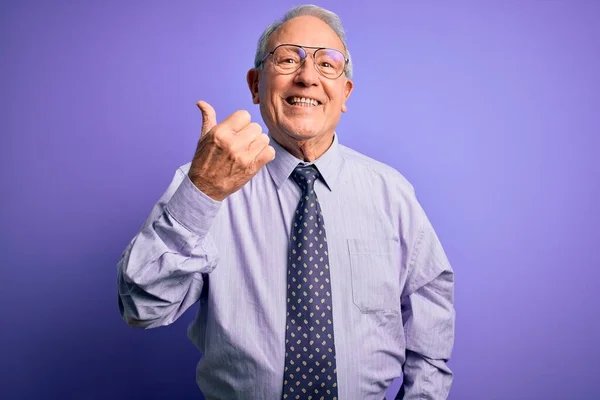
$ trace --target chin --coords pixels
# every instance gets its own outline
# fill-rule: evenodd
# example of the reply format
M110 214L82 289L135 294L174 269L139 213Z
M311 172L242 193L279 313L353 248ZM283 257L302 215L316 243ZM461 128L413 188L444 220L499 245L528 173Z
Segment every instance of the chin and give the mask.
M283 127L283 131L287 133L289 136L294 137L300 139L308 139L320 136L323 131L317 127L317 124L311 121L293 121L297 123L286 123Z
M322 135L321 133L312 129L300 127L289 127L284 131L291 137L300 140L305 140L315 138Z

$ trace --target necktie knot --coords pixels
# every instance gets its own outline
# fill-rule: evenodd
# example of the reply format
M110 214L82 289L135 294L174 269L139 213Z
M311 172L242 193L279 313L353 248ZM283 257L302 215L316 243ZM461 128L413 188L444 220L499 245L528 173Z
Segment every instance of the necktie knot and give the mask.
M315 180L319 178L320 174L314 165L308 165L304 166L298 165L294 170L291 175L294 180L298 185L301 189L303 193L307 193L308 191L313 190L314 186Z

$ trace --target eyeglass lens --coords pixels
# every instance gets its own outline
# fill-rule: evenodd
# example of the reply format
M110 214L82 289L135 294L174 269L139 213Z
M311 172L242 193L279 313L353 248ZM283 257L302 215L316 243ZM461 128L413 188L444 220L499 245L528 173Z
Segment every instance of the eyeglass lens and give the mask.
M292 73L300 68L308 54L303 48L295 46L285 45L277 48L273 54L273 62L275 66L281 73L286 74ZM345 57L339 50L323 48L319 49L314 53L314 60L316 68L325 76L335 78L342 74L345 66Z

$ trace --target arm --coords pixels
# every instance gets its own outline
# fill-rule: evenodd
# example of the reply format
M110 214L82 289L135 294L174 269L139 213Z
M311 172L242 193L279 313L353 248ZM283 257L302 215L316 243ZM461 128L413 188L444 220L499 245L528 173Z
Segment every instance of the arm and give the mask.
M420 234L414 245L409 262L408 275L401 299L403 321L406 340L406 359L403 369L403 382L397 397L404 400L415 399L423 400L427 399L436 400L447 398L452 382L453 374L446 364L450 357L454 341L454 331L455 313L453 305L454 291L454 275L440 243L428 220L425 216Z
M143 226L124 251L118 263L118 291L119 309L124 320L133 327L150 328L171 324L199 299L203 285L202 274L211 272L217 264L218 256L208 231L221 203L211 199L196 188L182 169L178 169L169 187L154 207Z
M215 110L207 103L200 100L197 104L203 115L202 131L194 157L187 172L179 169L166 192L153 209L145 224L123 253L118 265L118 283L119 307L122 317L131 326L149 328L170 324L182 315L186 309L199 300L203 286L203 275L211 272L216 266L218 259L209 230L223 200L238 190L247 182L268 162L275 158L275 149L269 145L269 137L263 134L260 124L250 122L250 114L246 111L236 111L218 125Z

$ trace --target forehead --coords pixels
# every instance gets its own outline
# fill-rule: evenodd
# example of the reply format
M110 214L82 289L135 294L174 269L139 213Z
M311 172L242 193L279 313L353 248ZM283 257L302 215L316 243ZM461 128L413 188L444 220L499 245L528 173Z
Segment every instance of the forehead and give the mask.
M273 48L278 45L283 43L296 44L311 47L325 47L337 49L343 52L344 48L343 43L332 28L328 24L316 17L310 16L301 16L292 19L280 26L269 38L269 48Z

